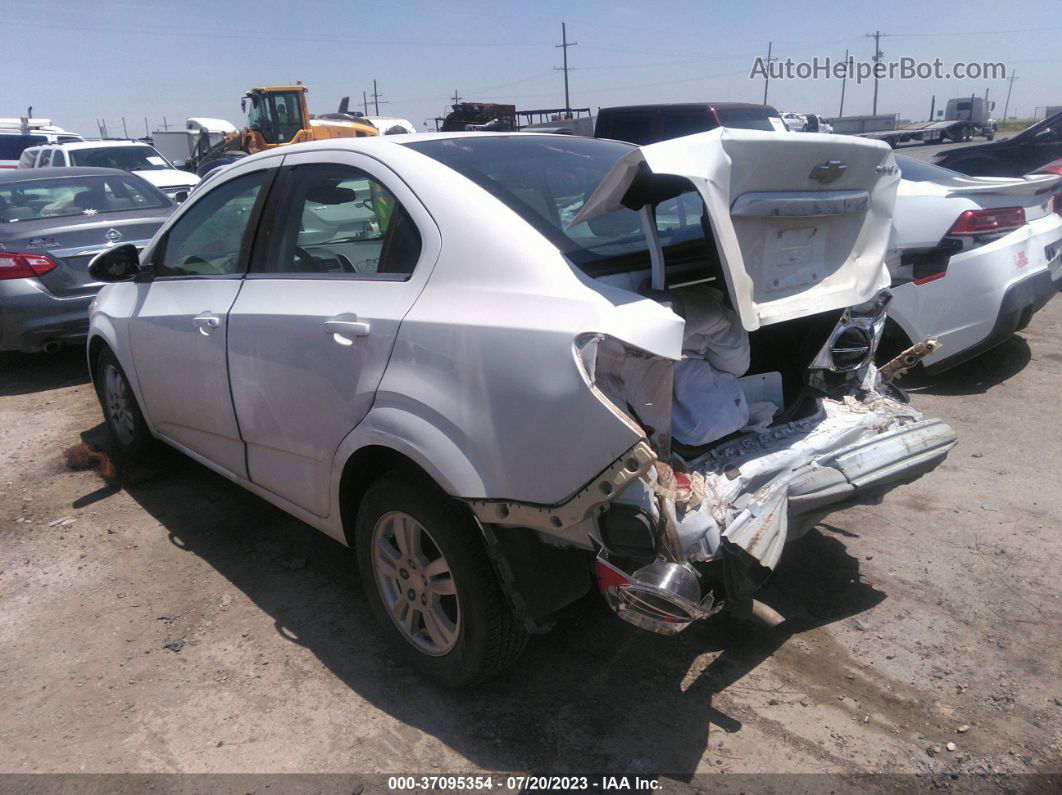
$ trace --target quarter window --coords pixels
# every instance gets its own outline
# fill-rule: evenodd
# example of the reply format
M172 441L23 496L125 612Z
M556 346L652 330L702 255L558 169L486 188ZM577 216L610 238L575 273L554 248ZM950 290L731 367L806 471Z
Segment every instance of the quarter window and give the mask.
M240 272L240 260L249 221L268 172L263 170L241 176L220 185L197 202L168 231L163 250L155 265L156 276L208 276L234 274Z
M329 163L295 166L291 170L270 236L268 254L254 270L266 273L358 275L390 274L405 278L412 273L421 252L421 237L406 210L385 186L365 172L350 166Z

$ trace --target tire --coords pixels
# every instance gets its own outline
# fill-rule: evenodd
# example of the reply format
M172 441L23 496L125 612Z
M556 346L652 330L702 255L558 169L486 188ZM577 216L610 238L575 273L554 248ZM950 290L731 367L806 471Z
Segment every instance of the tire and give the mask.
M369 487L359 508L356 521L354 544L364 592L384 633L412 667L433 680L452 687L468 686L489 678L515 662L526 644L527 632L514 615L500 587L479 532L465 506L453 500L420 475L395 470L384 475Z
M112 351L105 347L101 352L96 363L95 385L113 451L121 458L132 461L143 457L154 445L154 440L147 426L126 375Z

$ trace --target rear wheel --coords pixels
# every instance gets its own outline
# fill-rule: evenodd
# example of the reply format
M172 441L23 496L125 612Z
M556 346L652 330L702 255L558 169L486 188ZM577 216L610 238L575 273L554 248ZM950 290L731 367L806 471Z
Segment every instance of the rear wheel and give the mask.
M386 474L369 487L358 512L354 539L363 588L371 607L385 633L412 666L429 677L449 686L469 685L496 674L516 660L527 641L526 631L514 616L496 578L477 527L465 507L447 496L424 478L398 471Z
M153 439L144 419L125 373L114 354L109 348L104 348L96 363L96 388L113 448L118 454L128 459L138 458L148 451L153 443Z

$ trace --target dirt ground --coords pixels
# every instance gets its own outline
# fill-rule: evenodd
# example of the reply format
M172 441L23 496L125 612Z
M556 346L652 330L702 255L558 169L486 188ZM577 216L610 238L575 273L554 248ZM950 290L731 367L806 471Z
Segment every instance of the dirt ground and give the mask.
M403 666L381 640L363 599L350 551L176 453L161 454L156 467L126 474L121 488L107 486L93 471L71 471L62 464L63 448L100 435L100 414L79 353L0 358L0 772L316 772L473 773L477 771L656 773L704 787L698 772L918 773L937 786L999 773L1062 772L1062 600L1057 571L1062 554L1062 425L1058 417L1062 366L1062 299L1055 300L1004 346L913 391L917 405L955 426L961 443L940 468L875 505L838 512L789 549L761 598L789 618L781 630L765 630L718 615L674 638L656 637L615 620L595 597L568 608L552 633L535 638L515 668L472 691L446 691L425 682Z

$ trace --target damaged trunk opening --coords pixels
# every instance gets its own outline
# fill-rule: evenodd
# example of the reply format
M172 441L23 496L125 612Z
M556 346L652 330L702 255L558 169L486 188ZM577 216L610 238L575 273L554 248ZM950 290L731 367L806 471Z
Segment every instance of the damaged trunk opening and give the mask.
M702 288L675 290L669 305L687 320L682 359L675 363L672 391L670 450L654 445L659 459L597 518L600 546L596 563L599 585L616 614L633 624L658 633L671 634L724 608L773 626L783 619L753 597L779 562L785 543L802 535L824 514L822 509L865 499L884 488L916 477L939 462L955 442L953 431L938 420L925 420L900 391L883 380L871 362L882 327L887 294L861 308L786 322L749 336L717 291ZM607 371L600 380L613 403L627 406L633 417L648 413L646 386L661 383L648 362L638 378L626 372L628 389L618 394ZM790 370L760 370L773 364Z

